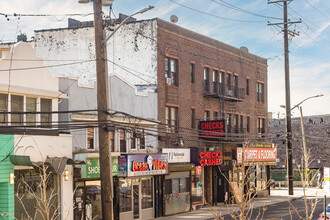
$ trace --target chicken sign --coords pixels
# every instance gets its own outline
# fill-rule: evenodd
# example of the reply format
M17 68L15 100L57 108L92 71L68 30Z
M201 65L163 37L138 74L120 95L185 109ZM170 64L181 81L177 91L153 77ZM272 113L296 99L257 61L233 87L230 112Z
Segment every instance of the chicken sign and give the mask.
M255 144L257 145L246 146L243 148L238 148L237 150L237 154L238 162L240 165L243 161L246 164L276 164L277 150L276 146L273 144Z

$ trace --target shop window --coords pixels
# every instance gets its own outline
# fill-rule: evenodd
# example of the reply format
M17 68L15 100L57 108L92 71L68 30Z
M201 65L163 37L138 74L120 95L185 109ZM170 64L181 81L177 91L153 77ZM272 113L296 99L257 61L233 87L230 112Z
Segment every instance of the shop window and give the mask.
M11 112L23 112L23 102L24 98L23 96L11 95ZM23 114L11 114L11 121L12 125L16 125L24 123L23 122Z
M51 112L52 110L52 100L50 99L43 99L42 97L41 102L41 112ZM46 127L51 126L52 118L52 114L50 113L44 113L42 114L41 115L41 125L46 126Z
M126 139L125 130L121 129L119 130L120 142L120 152L126 153L127 152Z
M142 209L152 208L153 206L153 183L151 178L147 178L149 179L143 179L141 180L142 186Z
M172 179L166 179L165 182L165 186L166 186L165 190L165 194L175 194L188 192L188 186L189 178L174 178Z
M35 98L31 98L27 97L26 100L26 111L29 112L36 112L37 108L37 99ZM26 114L26 124L29 125L35 125L36 123L36 114Z
M177 133L178 131L178 108L176 107L166 107L166 116L167 132L170 133Z
M178 86L178 61L174 59L170 58L165 58L165 73L166 83L170 85L174 85Z
M193 172L192 179L192 191L191 193L192 201L193 205L195 203L202 203L203 201L203 178L202 167L200 166L196 166L196 169L194 174Z
M6 94L0 94L0 112L8 112L8 95ZM6 114L0 114L0 124L3 124L7 122L8 120L8 115Z
M180 191L179 189L180 193L188 192L187 182L187 178L180 178L180 184L179 182L180 186Z
M264 103L264 83L257 83L257 101L260 102Z
M87 128L87 149L94 149L94 128Z
M120 212L127 212L132 211L132 188L131 179L123 179L119 180L119 206Z

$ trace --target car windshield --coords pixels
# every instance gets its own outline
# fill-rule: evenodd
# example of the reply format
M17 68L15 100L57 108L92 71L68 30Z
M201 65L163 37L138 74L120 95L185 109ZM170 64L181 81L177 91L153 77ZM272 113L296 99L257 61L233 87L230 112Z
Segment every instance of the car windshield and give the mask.
M330 212L330 206L327 206L326 208L326 212Z

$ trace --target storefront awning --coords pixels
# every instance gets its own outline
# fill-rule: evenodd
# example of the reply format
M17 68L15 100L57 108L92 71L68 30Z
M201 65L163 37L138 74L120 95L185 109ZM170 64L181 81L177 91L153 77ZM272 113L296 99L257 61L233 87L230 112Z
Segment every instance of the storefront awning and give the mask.
M78 160L74 160L70 158L64 157L47 157L46 161L42 162L43 161L33 162L31 161L30 156L14 155L10 155L9 157L11 162L13 165L24 166L29 166L40 167L44 164L46 166L53 172L58 175L61 175L64 171L65 167L67 164L72 165L86 164L84 163L86 162Z

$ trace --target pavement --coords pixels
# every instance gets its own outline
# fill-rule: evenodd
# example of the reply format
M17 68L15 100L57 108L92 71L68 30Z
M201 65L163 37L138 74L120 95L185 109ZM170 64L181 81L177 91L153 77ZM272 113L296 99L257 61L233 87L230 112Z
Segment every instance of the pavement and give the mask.
M192 219L207 220L216 219L217 216L223 216L232 213L239 210L238 204L226 204L220 203L216 206L212 207L204 207L200 209L185 213L169 216L159 218L157 219L164 220L177 220ZM267 208L266 206L277 204L277 203L288 202L295 200L300 199L304 197L304 193L303 188L299 187L294 187L294 195L288 195L288 189L283 187L281 188L271 189L271 195L264 197L257 197L253 199L249 206L255 209L266 210ZM323 197L323 190L315 187L305 189L305 197Z

